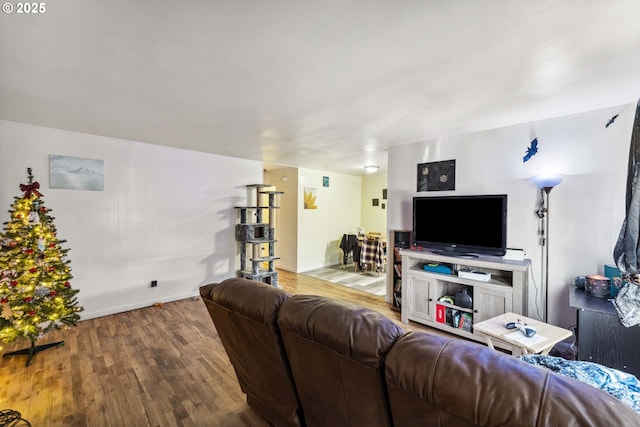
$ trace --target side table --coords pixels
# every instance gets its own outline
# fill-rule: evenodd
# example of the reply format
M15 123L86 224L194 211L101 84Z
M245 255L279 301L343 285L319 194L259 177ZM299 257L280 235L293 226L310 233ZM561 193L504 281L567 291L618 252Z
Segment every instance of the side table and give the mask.
M508 312L473 325L473 331L483 334L487 344L490 348L494 348L492 339L511 345L513 356L532 353L541 354L548 354L554 345L561 341L572 336L572 331L539 321L512 312ZM533 337L529 338L525 337L519 329L507 329L506 324L510 322L514 322L518 320L534 328L538 331Z
M640 327L636 326L628 328L621 324L616 310L610 299L600 298L589 295L573 286L569 290L569 305L577 311L578 360L596 363L627 372L640 378Z

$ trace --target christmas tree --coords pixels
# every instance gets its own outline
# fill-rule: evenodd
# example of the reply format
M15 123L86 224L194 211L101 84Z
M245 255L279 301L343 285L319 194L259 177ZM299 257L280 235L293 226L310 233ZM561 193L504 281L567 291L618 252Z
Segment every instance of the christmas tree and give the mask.
M53 217L49 215L50 209L45 207L39 188L39 183L33 181L32 170L28 168L28 184L21 184L22 197L16 196L10 210L10 220L4 223L4 231L0 235L0 339L7 343L12 342L19 338L27 338L31 340L31 348L5 354L4 356L23 354L27 355L27 367L37 352L64 343L60 342L36 346L35 342L53 329L68 326L75 326L80 317L78 313L84 309L78 305L76 295L79 291L72 288L70 282L72 278L70 263L66 258L68 250L60 246L67 241L58 239Z

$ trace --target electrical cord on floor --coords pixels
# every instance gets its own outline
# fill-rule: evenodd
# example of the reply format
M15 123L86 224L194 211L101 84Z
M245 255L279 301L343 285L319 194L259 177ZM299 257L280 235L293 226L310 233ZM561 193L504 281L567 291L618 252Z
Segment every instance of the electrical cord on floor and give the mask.
M20 412L10 409L0 410L0 427L15 427L24 426L31 427L30 422L22 418Z
M573 352L574 360L578 360L578 329L577 325L573 324L575 325L571 325L568 329L572 331L574 336L574 340L570 346L570 347Z
M535 290L535 294L534 303L536 309L536 313L538 317L538 319L543 319L543 318L540 312L540 308L538 302L539 289L535 279L535 277L533 273L533 261L531 261L531 267L529 270L529 276L532 284Z

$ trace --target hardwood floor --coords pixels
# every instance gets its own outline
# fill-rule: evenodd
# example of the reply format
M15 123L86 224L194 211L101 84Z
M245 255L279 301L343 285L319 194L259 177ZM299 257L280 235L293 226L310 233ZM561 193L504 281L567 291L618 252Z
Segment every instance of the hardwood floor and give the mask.
M66 345L49 349L37 354L29 367L25 366L26 358L22 356L0 358L0 409L15 409L35 427L84 426L156 426L160 427L173 426L269 426L247 404L217 333L202 301L197 298L167 303L160 307L150 307L84 321L69 330L51 332L39 344L64 340ZM323 295L351 301L376 310L399 322L399 313L390 309L383 298L293 273L280 270L280 285L290 293ZM2 354L25 347L28 343L21 342L3 346ZM416 324L406 329L422 329Z

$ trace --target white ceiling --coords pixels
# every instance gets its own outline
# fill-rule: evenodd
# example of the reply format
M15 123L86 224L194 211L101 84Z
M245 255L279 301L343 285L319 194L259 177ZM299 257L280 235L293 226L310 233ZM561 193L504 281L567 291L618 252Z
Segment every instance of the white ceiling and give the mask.
M266 163L312 168L360 175L365 164L380 164L384 172L388 147L451 135L478 131L635 102L640 96L640 0L432 0L410 1L370 0L212 0L208 1L128 0L47 0L45 14L0 14L0 118L9 120L262 161Z

